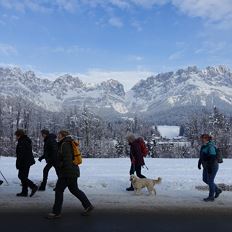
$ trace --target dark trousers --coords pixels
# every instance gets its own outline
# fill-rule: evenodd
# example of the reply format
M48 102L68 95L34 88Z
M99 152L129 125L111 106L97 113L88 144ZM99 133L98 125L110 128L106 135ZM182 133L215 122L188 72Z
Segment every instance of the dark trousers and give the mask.
M30 169L30 165L29 167L24 167L19 169L18 176L18 177L21 181L22 185L22 193L28 193L28 187L32 189L37 186L29 179L28 178Z
M91 204L84 192L81 191L78 187L77 181L77 177L72 178L68 178L60 177L57 182L55 190L55 202L53 208L53 213L58 214L60 214L62 209L63 199L64 190L68 187L69 191L77 198L81 201L82 204L85 209L89 207Z
M42 185L46 186L49 172L52 167L54 167L57 175L58 177L58 169L51 163L47 163L43 170L43 178Z
M203 180L209 187L209 197L214 197L215 193L219 191L219 190L218 186L214 183L214 180L218 171L219 167L218 164L214 164L214 166L212 168L211 173L209 173L208 168L204 168L203 171Z
M142 166L141 165L137 165L131 164L130 173L130 175L133 175L136 171L136 175L140 178L147 178L145 176L141 174L141 170Z

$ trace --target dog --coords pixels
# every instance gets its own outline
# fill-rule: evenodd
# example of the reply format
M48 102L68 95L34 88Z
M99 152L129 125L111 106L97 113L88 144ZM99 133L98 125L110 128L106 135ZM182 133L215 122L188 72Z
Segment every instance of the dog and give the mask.
M162 179L160 177L156 180L152 179L142 178L142 179L135 176L136 175L131 175L130 178L130 180L134 188L135 194L137 195L141 194L141 189L146 187L149 193L149 195L156 195L156 191L154 187L156 184L160 184Z

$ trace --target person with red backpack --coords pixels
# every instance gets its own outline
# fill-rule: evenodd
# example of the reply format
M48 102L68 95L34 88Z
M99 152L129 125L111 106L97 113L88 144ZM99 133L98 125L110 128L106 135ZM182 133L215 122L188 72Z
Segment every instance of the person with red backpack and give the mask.
M131 162L130 175L133 175L136 171L136 175L140 178L146 178L145 176L141 174L142 165L143 166L145 165L144 158L148 153L148 150L143 139L144 138L136 138L134 134L133 133L129 133L126 137L130 146L130 156ZM130 187L125 190L129 191L134 191L134 189L132 185Z

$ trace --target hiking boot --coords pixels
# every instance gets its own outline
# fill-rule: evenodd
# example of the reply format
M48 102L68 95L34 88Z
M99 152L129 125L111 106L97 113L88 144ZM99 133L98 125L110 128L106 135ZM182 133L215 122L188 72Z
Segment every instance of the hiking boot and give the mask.
M61 218L61 214L50 213L45 217L50 220L57 219Z
M38 187L36 186L34 188L33 186L30 196L31 197L38 191Z
M27 197L28 195L28 193L24 193L22 192L15 195L18 197Z
M202 199L206 202L213 202L214 201L214 197L210 197Z
M220 190L219 188L215 195L215 199L216 197L217 199L222 192L221 188Z
M38 191L45 191L46 189L45 185L42 185L42 183L38 189Z
M89 216L90 212L93 211L94 207L91 205L85 209L81 214L83 216Z
M0 185L4 184L3 183L2 179L1 181L0 179Z
M126 191L134 191L134 188L132 186L128 188L127 187Z

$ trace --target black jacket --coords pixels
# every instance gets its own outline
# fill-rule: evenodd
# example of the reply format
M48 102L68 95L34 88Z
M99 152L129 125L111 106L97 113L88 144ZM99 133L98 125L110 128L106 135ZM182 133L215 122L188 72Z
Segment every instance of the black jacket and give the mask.
M66 177L70 178L79 177L80 175L80 171L78 166L73 164L74 156L74 154L72 144L73 138L72 140L71 136L68 136L58 143L58 163L59 177Z
M30 167L31 165L35 164L35 161L33 155L32 148L32 144L31 140L27 135L20 137L17 144L16 151L16 158L17 156L16 163L16 167L17 169L21 169L26 167Z
M39 159L40 161L44 159L45 159L47 163L51 163L51 164L55 165L57 164L58 148L58 144L56 140L56 135L54 134L49 134L44 140L44 150L43 154Z

